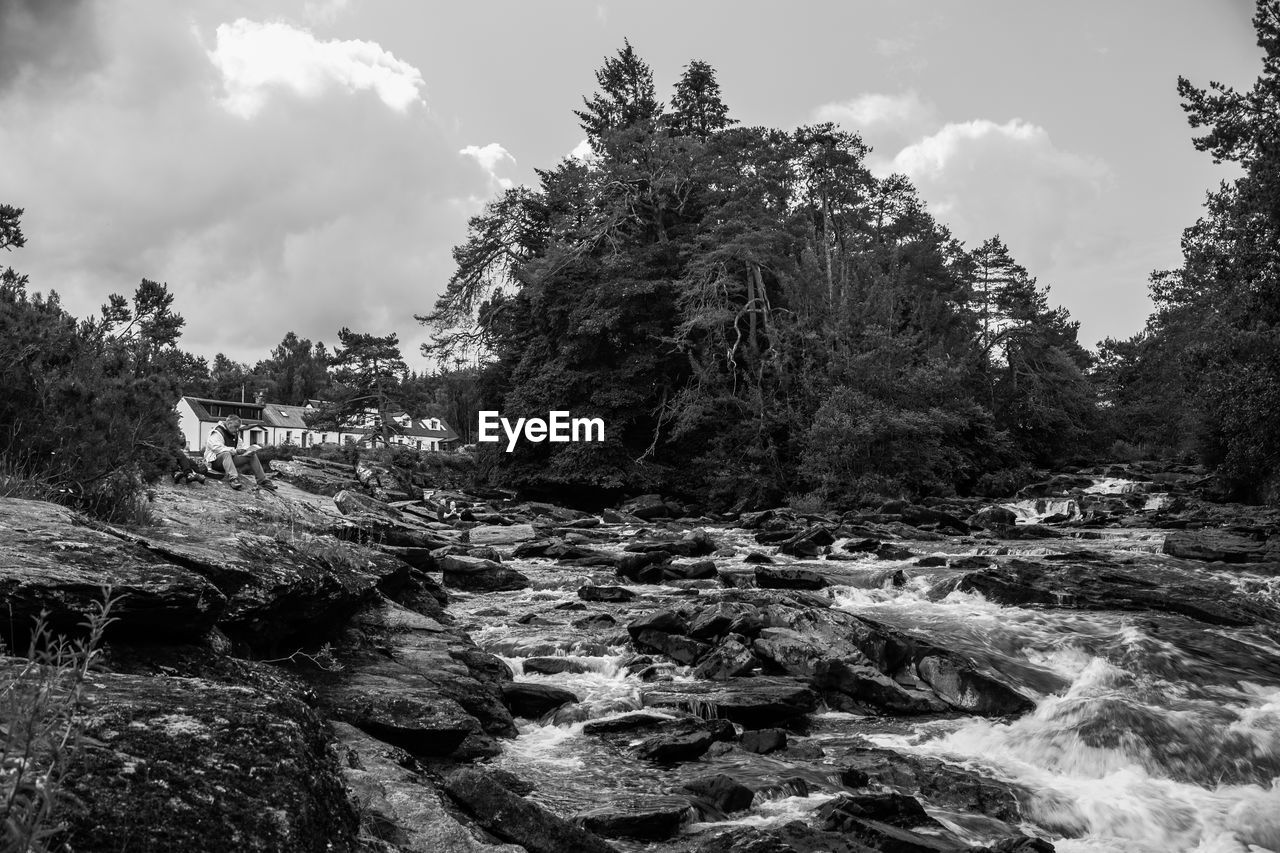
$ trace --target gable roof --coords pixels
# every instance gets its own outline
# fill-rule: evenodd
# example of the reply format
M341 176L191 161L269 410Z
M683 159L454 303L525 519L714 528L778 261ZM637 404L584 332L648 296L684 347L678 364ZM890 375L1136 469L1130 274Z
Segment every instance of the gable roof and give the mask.
M199 398L185 395L182 400L186 401L198 419L203 422L218 422L232 413L238 414L241 418L242 422L249 425L256 425L261 423L263 406L257 403L236 401L225 401L207 398Z
M264 403L263 408L263 419L267 425L280 428L305 430L309 428L304 420L304 413L308 410L303 406L269 403Z

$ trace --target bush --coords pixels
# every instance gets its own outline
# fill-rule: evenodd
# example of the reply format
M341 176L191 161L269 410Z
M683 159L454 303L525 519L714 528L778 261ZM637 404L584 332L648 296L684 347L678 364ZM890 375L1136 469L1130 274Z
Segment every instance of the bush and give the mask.
M6 664L0 676L0 763L0 850L10 853L53 851L52 839L64 828L58 814L67 805L62 783L78 749L81 726L78 716L83 688L89 668L98 655L103 633L114 620L109 613L119 598L106 589L101 604L84 621L85 635L76 641L50 633L46 614L41 615L33 629L26 657Z

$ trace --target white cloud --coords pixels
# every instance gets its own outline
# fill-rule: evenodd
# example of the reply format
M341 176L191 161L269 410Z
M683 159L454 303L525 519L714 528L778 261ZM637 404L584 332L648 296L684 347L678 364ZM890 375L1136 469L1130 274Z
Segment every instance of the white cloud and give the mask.
M515 158L500 144L495 142L484 146L469 145L460 150L458 154L474 159L488 175L492 186L503 190L512 188L515 184L511 179L499 176L497 172L499 166L508 162L512 165L516 164Z
M310 22L326 25L331 25L345 12L349 5L349 0L307 0L303 9L303 17Z
M594 150L591 146L589 140L583 139L569 152L568 157L579 161L585 164L589 164L599 159L599 155Z
M261 23L243 19L216 27L216 47L206 54L220 74L225 92L222 104L229 112L248 119L260 112L271 91L288 91L305 98L315 98L334 88L352 92L371 89L386 106L403 113L415 103L424 103L421 91L425 84L419 69L399 59L376 43L362 40L317 40L311 33L282 22Z
M867 93L842 102L833 102L819 106L814 112L815 119L822 122L834 122L849 130L861 132L877 129L885 129L906 134L922 130L936 121L936 112L932 104L925 102L913 89L898 95Z
M1097 210L1111 178L1105 163L1056 147L1045 128L1015 118L1002 124L982 119L949 124L897 152L890 165L892 170L909 176L936 215L970 246L999 232L1022 263L1032 270L1046 271L1097 246L1104 236L1094 232Z

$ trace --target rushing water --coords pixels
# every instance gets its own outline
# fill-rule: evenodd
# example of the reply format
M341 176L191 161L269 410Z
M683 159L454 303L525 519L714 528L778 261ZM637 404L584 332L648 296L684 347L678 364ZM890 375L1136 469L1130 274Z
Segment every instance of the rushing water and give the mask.
M642 707L644 692L654 687L626 672L625 614L615 630L588 632L572 627L584 572L599 584L617 584L613 571L560 568L545 560L509 561L535 581L532 590L461 598L457 606L478 645L503 657L520 679L569 688L583 700L541 721L520 720L520 733L496 762L538 785L534 797L566 814L637 795L664 793L688 777L724 771L760 792L750 811L736 815L730 824L765 825L802 816L839 792L839 761L847 746L873 744L976 768L1032 792L1024 808L1025 830L1053 839L1058 850L1128 853L1280 851L1280 648L1274 628L1218 628L1179 615L998 606L975 594L946 591L957 570L914 567L914 559L890 563L867 556L866 567L904 569L906 585L873 589L833 587L834 606L923 636L969 656L1036 699L1036 711L1009 723L978 718L912 720L819 711L809 737L792 740L801 746L768 757L731 750L671 769L658 768L581 731L585 721ZM1251 575L1247 569L1190 565L1161 555L1162 530L1088 530L1089 538L1005 543L1010 555L1038 556L1084 549L1113 556L1123 570L1176 583L1179 577L1217 578L1241 595L1277 597L1276 578ZM1009 504L1025 523L1060 514L1078 518L1079 507L1056 499ZM994 552L993 546L951 542L904 542L916 554L955 556ZM552 675L524 674L525 659L551 655L571 657L585 671ZM929 808L949 829L974 842L992 837L983 822ZM716 540L737 550L738 557L716 559L730 567L757 546L744 530L712 530ZM628 585L657 606L673 606L695 594L689 589ZM1093 494L1122 496L1143 490L1124 481L1100 481ZM711 581L697 591L699 601L714 602L718 585ZM688 668L672 667L675 681L692 682ZM591 605L589 611L627 612L614 605Z

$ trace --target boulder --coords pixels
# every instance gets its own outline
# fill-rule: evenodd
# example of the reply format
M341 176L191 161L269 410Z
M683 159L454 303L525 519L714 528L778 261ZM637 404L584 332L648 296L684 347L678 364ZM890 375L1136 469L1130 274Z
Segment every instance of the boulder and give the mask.
M476 545L508 545L533 540L536 536L534 528L528 524L512 524L510 525L486 525L470 528L465 534L468 541Z
M757 660L751 650L740 641L730 638L723 642L701 658L692 673L695 678L717 681L724 681L736 676L746 675L757 666Z
M103 601L103 586L111 585L114 596L122 596L110 613L117 620L108 630L116 636L137 636L155 640L196 640L208 632L224 611L228 601L210 580L145 548L84 525L73 512L56 504L0 497L0 597L0 636L23 647L22 637L42 610L48 610L50 627L61 634L82 631L79 623Z
M754 572L756 584L759 588L776 589L791 589L814 590L829 586L829 581L819 573L808 569L774 566L758 566Z
M524 660L523 669L525 673L550 675L563 673L567 672L577 674L589 671L587 667L579 661L566 657L535 657Z
M78 851L101 853L123 850L224 850L299 853L303 851L353 849L359 820L346 795L340 769L328 745L327 725L296 696L195 678L94 673L86 683L85 708L81 715L87 746L79 751L75 771L62 777L62 785L76 805L62 813L68 828L61 841Z
M786 731L782 729L770 728L751 731L745 731L740 738L739 747L745 751L760 754L767 754L787 748L788 740Z
M452 555L444 557L441 562L444 573L444 583L448 587L470 591L483 592L516 590L526 588L531 585L528 577L513 569L509 569L494 561L475 557Z
M634 751L638 757L660 763L668 764L695 760L705 753L715 741L726 739L724 728L697 718L690 717L681 719L664 721L656 726L656 732L646 737L634 746ZM732 726L729 730L731 736Z
M913 755L880 748L855 748L847 752L841 778L844 784L854 788L862 788L872 783L923 798L927 802L943 809L985 815L1015 826L1022 822L1021 802L1030 802L1034 795L1025 789L931 757Z
M969 526L989 529L1004 526L1014 526L1017 521L1017 514L1007 507L996 505L991 505L982 508L970 516L967 522Z
M501 689L504 700L514 715L536 720L565 704L579 702L578 697L570 691L550 685L525 682L510 682L502 685Z
M816 710L819 696L802 680L779 677L732 678L714 685L669 683L656 687L643 695L644 706L715 714L717 718L737 723L748 729L765 728L787 723Z
M754 791L725 774L712 774L694 778L685 783L681 789L693 795L695 806L707 804L719 812L726 814L749 809L754 798Z
M581 813L575 818L575 822L598 835L610 838L624 838L642 841L662 841L674 837L691 808L689 800L683 797L669 796L638 796L619 802L615 802Z
M816 815L819 825L825 830L845 832L850 831L861 820L876 820L899 828L910 828L926 826L935 827L940 826L924 810L920 803L913 797L897 793L875 793L858 795L842 794L820 806Z
M1219 530L1202 529L1172 532L1165 539L1161 550L1167 555L1191 560L1242 563L1261 561L1266 553L1266 543L1261 541Z
M444 791L480 825L497 837L521 846L529 853L617 853L613 848L589 830L571 823L555 815L533 802L522 798L479 770L464 768L449 774L444 781Z
M674 634L652 629L646 629L632 633L633 642L637 649L654 651L663 654L683 665L693 665L707 655L711 648L708 644L679 634Z
M333 496L333 502L344 516L369 516L380 517L394 521L400 521L403 517L403 513L389 506L382 501L351 490L344 490Z
M585 601L615 603L621 603L631 601L636 598L636 594L630 590L619 586L602 586L586 585L578 589L577 594L579 598Z

